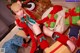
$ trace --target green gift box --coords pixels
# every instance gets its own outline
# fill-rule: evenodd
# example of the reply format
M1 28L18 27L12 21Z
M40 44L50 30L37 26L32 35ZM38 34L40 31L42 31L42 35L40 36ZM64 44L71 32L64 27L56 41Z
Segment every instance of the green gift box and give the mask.
M80 16L72 16L71 20L72 18L72 24L76 25L78 20L80 20ZM65 23L66 25L70 25L70 22L69 17L65 19Z
M77 21L80 20L80 16L73 16L72 19L72 24L77 24Z
M65 24L68 25L70 25L69 18L66 18L65 20Z
M76 25L78 20L80 20L80 15L74 16L74 15L70 18L69 18L70 14L65 20L65 24L68 25L70 25L70 20L69 19L72 19L72 22L71 23L75 25ZM80 7L76 7L74 11L77 13L80 13ZM69 10L66 10L66 12L69 12Z

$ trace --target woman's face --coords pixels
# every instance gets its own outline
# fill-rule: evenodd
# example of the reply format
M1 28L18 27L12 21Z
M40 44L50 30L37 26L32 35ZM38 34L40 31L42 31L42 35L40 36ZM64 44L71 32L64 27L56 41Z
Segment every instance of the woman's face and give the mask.
M19 15L19 18L22 18L24 14L23 11L22 7L21 9L20 7L19 9L15 11L15 13L18 17Z

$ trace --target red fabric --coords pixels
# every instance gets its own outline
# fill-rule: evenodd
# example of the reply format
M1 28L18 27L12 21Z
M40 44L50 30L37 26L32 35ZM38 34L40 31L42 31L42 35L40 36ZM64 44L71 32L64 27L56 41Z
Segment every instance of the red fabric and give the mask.
M62 10L62 6L58 5L54 5L53 8L53 9L50 13L50 14L54 14Z
M37 47L36 44L34 36L34 34L30 28L25 24L27 23L22 22L21 23L19 19L16 19L16 21L18 25L19 26L23 28L23 30L26 34L30 34L31 39L32 41L32 45L31 52L29 53L34 53L35 52Z
M55 32L53 33L59 36L59 38L57 38L57 41L61 42L61 43L66 45L67 41L69 40L67 36L59 33L57 32Z
M77 46L80 47L80 35L79 38L76 43Z
M49 53L53 53L63 45L61 44L52 51Z
M22 44L22 46L26 48L28 45L29 44Z
M48 47L49 47L49 42L48 44L47 40L42 40L42 42L40 42L40 38L44 37L45 38L44 34L43 33L41 34L37 37L38 41L39 45L40 44L41 49L43 49L43 50Z
M30 53L34 53L35 52L37 47L36 42L34 36L34 34L31 29L27 26L27 29L30 35L32 42L32 47Z
M23 28L23 30L26 34L27 36L28 34L28 32L26 28L26 24L19 21L21 20L17 19L16 20L17 25Z

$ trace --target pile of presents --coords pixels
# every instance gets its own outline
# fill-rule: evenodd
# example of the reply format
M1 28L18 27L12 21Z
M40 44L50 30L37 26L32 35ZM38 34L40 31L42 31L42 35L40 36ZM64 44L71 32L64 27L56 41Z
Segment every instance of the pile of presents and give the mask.
M67 8L57 5L52 5L50 1L51 0L37 0L33 3L36 3L36 7L37 6L34 10L30 11L34 13L33 14L38 18L36 19L43 19L43 21L47 21L42 23L51 30L53 30L59 33L55 35L56 36L52 38L54 39L50 38L45 37L47 38L48 41L50 44L50 46L44 50L44 53L76 53L80 53L80 7L76 7L72 8L71 9ZM70 41L72 41L75 45L75 50L72 52L70 50L67 45L66 45L63 43L62 43L64 40L65 42L66 37L65 39L63 36L67 36ZM52 42L51 44L50 40L48 40L49 39L53 40L52 41ZM61 35L61 36L57 36L57 35ZM62 39L57 39L60 38ZM62 42L61 42L59 41L62 41ZM72 45L71 47L73 47ZM41 53L43 53L42 51Z

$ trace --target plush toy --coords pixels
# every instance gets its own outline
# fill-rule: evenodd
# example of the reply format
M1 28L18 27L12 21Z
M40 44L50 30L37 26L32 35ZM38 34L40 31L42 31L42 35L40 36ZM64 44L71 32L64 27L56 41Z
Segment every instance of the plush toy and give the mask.
M30 40L25 41L27 40L25 39L28 39L24 32L24 31L19 30L18 33L17 33L12 37L14 38L12 38L6 42L4 44L2 47L3 48L5 48L5 53L17 53L19 47L27 47L29 43L28 41Z
M37 40L42 50L43 49L44 49L49 46L48 42L47 42L43 33L43 31L42 33L38 23L35 21L35 16L28 10L26 10L21 7L21 3L19 1L17 2L12 4L11 8L14 13L15 13L17 17L16 18L16 23L20 28L21 26L21 28L26 34L27 36L29 34L32 42L32 46L31 51L30 53L35 53L37 47L37 43L36 40ZM34 35L36 35L36 39L35 36Z

